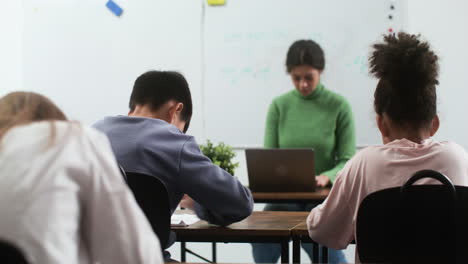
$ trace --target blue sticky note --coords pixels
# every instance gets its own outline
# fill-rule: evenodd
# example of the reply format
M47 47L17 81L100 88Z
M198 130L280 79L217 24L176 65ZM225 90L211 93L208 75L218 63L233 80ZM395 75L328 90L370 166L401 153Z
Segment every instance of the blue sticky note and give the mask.
M112 0L108 0L107 4L106 2L106 7L117 16L121 16L123 12L123 9L119 6L113 1Z

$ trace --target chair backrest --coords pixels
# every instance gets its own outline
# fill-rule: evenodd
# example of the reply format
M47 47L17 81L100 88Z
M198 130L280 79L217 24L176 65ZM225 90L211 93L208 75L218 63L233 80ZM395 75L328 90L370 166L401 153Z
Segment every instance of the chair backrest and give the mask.
M135 197L137 202L143 211L150 223L159 240L163 251L168 245L169 236L170 230L170 223L171 215L169 198L167 190L163 182L154 176L138 173L130 172L126 172L127 182Z
M381 190L367 196L362 202L358 211L356 226L356 238L358 255L362 263L468 263L468 187L454 186L447 177L437 172L429 170L417 172L404 186ZM438 179L443 185L412 185L415 181L426 177Z
M119 163L118 165L119 169L121 174L125 181L126 182L128 183L127 177L126 173L123 168Z
M28 263L22 251L18 248L12 244L3 240L0 240L0 263L5 264L26 264Z

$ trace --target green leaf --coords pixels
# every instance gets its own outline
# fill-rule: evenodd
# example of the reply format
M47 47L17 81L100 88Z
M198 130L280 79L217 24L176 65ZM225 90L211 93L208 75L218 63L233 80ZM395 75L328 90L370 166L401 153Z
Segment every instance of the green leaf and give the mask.
M209 139L205 144L200 145L200 149L204 155L208 157L213 163L219 166L226 171L232 175L234 175L234 171L239 165L239 163L234 163L232 161L236 154L230 146L222 142L215 146Z

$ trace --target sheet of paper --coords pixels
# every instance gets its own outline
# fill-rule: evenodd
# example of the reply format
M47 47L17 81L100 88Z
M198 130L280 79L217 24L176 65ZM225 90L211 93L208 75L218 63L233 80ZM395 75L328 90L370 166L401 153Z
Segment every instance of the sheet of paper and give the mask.
M197 222L200 220L196 215L192 214L173 214L171 218L171 226L187 226Z

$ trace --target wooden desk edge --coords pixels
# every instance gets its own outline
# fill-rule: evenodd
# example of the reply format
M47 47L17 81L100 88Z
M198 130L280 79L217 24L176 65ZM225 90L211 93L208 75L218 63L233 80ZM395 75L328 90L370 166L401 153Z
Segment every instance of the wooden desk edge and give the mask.
M330 191L330 189L326 188L328 189L320 189L315 192L252 192L252 193L254 200L274 200L278 199L285 200L325 200L328 195Z

